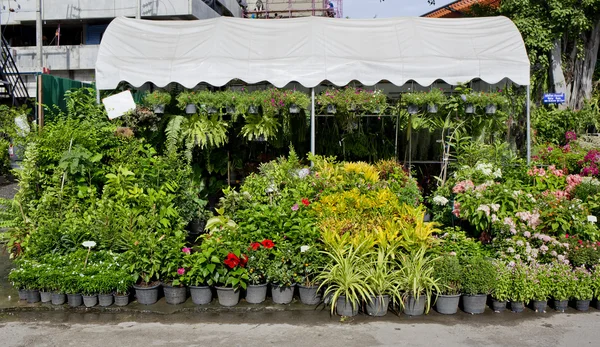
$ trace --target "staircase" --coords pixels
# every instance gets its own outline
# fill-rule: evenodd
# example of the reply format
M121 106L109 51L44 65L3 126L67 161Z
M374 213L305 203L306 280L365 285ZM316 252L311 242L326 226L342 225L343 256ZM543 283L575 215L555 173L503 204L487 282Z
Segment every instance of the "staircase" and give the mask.
M18 106L26 103L29 98L28 90L19 72L11 53L11 50L6 40L2 35L1 40L0 71L0 101L8 102L10 104L14 106Z

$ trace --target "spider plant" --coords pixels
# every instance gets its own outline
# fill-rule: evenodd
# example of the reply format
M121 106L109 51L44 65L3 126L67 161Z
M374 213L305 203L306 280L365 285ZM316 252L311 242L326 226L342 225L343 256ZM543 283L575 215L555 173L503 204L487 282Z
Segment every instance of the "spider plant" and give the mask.
M434 273L434 263L438 259L427 255L427 247L422 247L417 250L410 253L400 253L399 258L401 266L399 272L399 279L396 284L398 291L403 291L403 302L412 296L417 301L423 294L426 298L425 309L427 314L431 306L431 298L434 293L440 292L438 281Z

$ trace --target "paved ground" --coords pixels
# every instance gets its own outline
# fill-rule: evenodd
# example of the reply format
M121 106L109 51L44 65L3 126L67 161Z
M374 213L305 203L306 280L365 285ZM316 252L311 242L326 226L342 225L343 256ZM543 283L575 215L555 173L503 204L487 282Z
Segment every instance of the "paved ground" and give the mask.
M160 346L174 345L193 346L377 346L536 346L598 346L597 326L600 321L600 311L581 314L549 314L540 318L526 314L520 317L508 312L494 316L471 316L464 322L462 313L458 318L444 317L443 323L427 318L391 317L382 321L371 319L341 323L335 318L327 318L327 322L289 315L277 323L272 322L275 317L257 313L245 323L231 316L233 324L211 319L200 314L174 317L168 316L154 317L150 314L143 319L110 317L92 313L73 315L19 314L0 317L0 344L5 347L30 346ZM264 324L255 321L264 319Z

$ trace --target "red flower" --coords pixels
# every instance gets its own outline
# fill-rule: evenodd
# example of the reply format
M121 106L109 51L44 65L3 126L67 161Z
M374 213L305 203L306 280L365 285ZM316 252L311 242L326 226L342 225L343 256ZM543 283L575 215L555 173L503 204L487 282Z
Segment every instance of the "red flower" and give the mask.
M306 205L304 206L309 206L310 204L309 200L307 198L303 198L302 200L302 204Z
M569 234L566 234L565 237L566 238L568 239L569 238Z
M262 246L268 249L270 249L274 247L274 244L272 240L271 240L266 239L261 242Z
M241 259L240 260L240 265L241 267L245 267L248 261L248 256L244 254L243 254Z
M238 265L240 264L240 260L235 254L230 252L227 256L225 260L224 259L224 264L225 264L232 269Z
M250 245L250 246L249 250L250 249L254 251L255 251L260 248L261 244L257 242L252 242Z
M578 240L578 242L580 245L583 244L582 240Z

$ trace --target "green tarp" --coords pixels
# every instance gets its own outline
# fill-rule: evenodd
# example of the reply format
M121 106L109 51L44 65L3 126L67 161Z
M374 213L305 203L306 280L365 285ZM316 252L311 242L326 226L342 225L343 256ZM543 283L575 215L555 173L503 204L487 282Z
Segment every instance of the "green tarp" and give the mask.
M53 110L55 104L62 112L66 111L65 93L72 89L76 89L85 87L94 88L92 84L85 83L78 81L58 77L46 74L42 74L42 90L43 104Z

